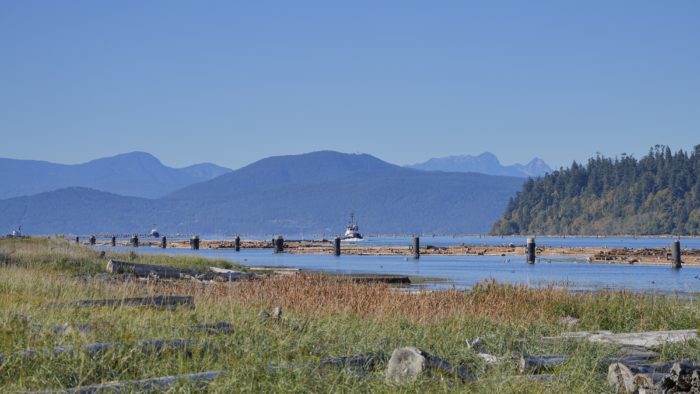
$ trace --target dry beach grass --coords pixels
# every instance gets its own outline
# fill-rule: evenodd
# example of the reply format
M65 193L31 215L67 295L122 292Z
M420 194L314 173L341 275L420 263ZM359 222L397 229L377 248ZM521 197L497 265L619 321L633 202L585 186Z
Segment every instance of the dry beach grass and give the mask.
M206 387L179 385L171 391L246 392L369 392L422 391L525 392L605 392L609 390L601 373L600 360L612 351L609 347L586 343L546 343L540 338L567 330L557 322L566 315L580 319L577 329L623 331L697 328L700 322L697 300L619 292L573 293L558 287L537 289L486 282L469 291L447 291L417 294L402 293L379 283L352 283L341 278L318 275L274 276L246 282L205 284L196 281L126 280L119 276L102 274L108 257L193 268L211 265L234 267L232 263L187 257L146 256L108 253L104 256L93 250L58 239L4 240L0 240L0 352L6 356L0 367L0 387L3 391L52 390L102 383L214 370L227 372ZM399 346L417 346L474 372L479 380L470 384L436 373L403 388L384 382L382 367L361 376L350 370L317 367L323 357L372 353L388 353ZM64 304L75 300L131 297L161 294L193 295L196 307L167 310L137 307L103 307L81 308ZM508 378L517 374L514 356L519 352L535 354L570 354L572 359L554 372L554 378L546 382L527 378ZM217 349L216 353L194 349L189 351L145 352L136 344L139 339L177 339L205 341ZM120 345L96 356L79 352L57 355L37 353L28 358L21 353L29 349L41 350L70 345L77 347L96 342ZM661 350L663 359L690 358L700 361L700 343L664 346ZM488 368L464 340L481 336L484 350L504 361ZM230 322L231 332L218 334L192 330L201 323ZM268 311L280 305L284 316L279 320L259 318L260 311ZM57 334L53 327L65 324L83 328Z

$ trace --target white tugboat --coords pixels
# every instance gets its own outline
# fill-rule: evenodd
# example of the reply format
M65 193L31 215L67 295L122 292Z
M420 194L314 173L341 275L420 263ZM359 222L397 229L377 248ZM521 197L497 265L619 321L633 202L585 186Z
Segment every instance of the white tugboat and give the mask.
M356 241L364 239L359 231L359 227L354 218L354 213L351 213L350 220L348 224L344 236L341 238L346 241Z

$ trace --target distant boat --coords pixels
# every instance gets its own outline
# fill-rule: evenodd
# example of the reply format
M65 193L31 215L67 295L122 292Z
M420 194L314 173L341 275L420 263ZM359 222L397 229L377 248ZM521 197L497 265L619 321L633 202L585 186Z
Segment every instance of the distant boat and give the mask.
M152 237L157 238L160 236L160 235L156 227L154 225L154 227L151 231L149 235Z
M354 218L354 213L351 213L350 220L347 226L345 233L342 239L348 241L353 241L362 240L363 238L359 231L359 227Z
M17 238L22 237L21 228L21 226L20 225L17 229L12 231L11 234L12 237L16 237Z

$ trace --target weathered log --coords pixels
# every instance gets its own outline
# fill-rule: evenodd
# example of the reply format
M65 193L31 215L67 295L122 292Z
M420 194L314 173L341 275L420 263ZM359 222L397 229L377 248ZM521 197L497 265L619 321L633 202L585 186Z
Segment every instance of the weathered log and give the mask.
M110 306L139 306L165 308L174 308L180 306L194 307L193 296L153 296L151 297L138 297L118 299L84 300L76 301L64 305L79 307Z
M698 339L697 329L690 329L688 330L654 331L650 332L624 333L596 332L578 332L566 333L557 337L546 337L542 339L546 340L579 339L585 339L592 342L616 345L626 347L636 347L650 349L655 349L664 344L683 342Z
M239 271L221 268L215 267L209 267L210 272L202 275L201 278L208 278L215 277L222 278L228 281L247 280L253 279L256 276L252 273Z
M670 370L658 384L657 387L657 392L665 394L666 393L682 393L691 392L695 393L700 392L700 378L698 375L700 371L691 362L675 362Z
M454 366L445 360L435 356L429 355L426 361L426 367L434 369L439 370L449 375L460 378L463 381L472 381L475 379L473 375L462 366L460 365Z
M74 388L58 392L62 393L79 394L88 394L114 392L145 392L162 391L179 383L202 385L207 384L225 373L222 371L209 371L205 372L145 379L121 382L117 382L95 385ZM51 393L56 393L56 391L51 391Z
M167 266L133 263L114 260L111 260L107 263L106 270L111 273L124 274L131 274L140 277L144 277L157 276L161 278L173 278L177 279L195 277L199 272L192 270L183 270Z
M534 373L549 372L558 366L566 362L570 357L566 355L521 355L518 365L518 369L521 374L527 372Z
M369 276L367 277L355 277L351 278L352 282L360 283L361 282L378 282L392 284L411 284L409 277L396 277L392 276L386 277L373 277Z
M617 393L637 393L641 391L646 391L653 390L655 384L653 371L650 372L648 369L642 369L632 366L628 366L622 363L614 363L609 365L607 378L609 386ZM660 379L657 373L655 378Z
M646 365L632 365L621 363L614 363L609 366L608 373L608 383L615 392L628 394L635 393L658 393L662 394L671 393L700 392L700 370L692 362L682 361L661 363Z
M377 354L369 354L349 356L332 357L328 357L321 360L320 365L321 368L327 367L348 368L348 367L355 368L359 368L366 372L373 370L378 364L387 360L387 355L382 353Z
M521 355L518 365L518 369L521 374L526 372L533 373L551 372L552 370L568 361L571 357L567 355ZM652 372L666 372L671 365L663 364L649 364L658 357L658 354L653 352L643 352L641 353L632 353L620 356L609 356L604 358L602 362L605 364L616 363L623 363L627 365L642 366L648 366Z

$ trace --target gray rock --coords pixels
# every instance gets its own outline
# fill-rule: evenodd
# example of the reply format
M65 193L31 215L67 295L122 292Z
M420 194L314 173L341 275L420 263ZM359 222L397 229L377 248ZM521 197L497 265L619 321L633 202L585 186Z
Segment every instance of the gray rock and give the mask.
M387 381L399 384L405 384L415 381L426 369L427 353L415 347L399 348L394 350L388 363L386 374Z

